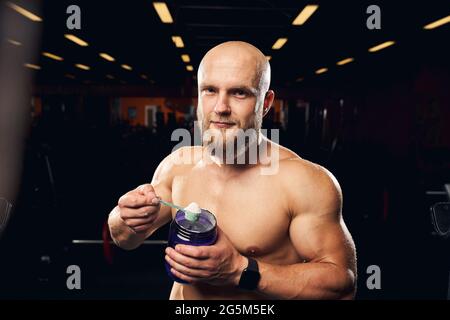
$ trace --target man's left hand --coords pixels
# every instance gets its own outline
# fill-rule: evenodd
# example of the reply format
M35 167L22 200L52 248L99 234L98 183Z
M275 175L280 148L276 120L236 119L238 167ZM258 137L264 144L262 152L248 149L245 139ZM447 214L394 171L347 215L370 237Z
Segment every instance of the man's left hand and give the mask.
M177 277L189 283L197 283L201 282L219 286L228 285L237 286L242 272L248 262L246 258L240 254L222 230L218 227L218 234L216 244L209 246L195 246L178 244L174 249L170 247L166 248L166 254L165 258L171 267L171 272Z

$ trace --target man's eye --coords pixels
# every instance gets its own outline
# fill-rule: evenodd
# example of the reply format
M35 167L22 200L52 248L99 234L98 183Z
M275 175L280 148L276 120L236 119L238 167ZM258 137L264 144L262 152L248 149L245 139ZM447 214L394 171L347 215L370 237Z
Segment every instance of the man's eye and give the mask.
M203 91L208 94L214 93L216 91L212 88L205 88Z
M247 95L247 93L245 91L241 90L236 90L234 94L239 97L246 97Z

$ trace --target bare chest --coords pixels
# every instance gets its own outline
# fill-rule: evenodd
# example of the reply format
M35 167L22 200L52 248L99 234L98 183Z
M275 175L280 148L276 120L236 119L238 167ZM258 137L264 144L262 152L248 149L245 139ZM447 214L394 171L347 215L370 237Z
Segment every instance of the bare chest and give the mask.
M172 186L172 200L183 207L192 202L196 202L202 207L215 214L219 226L241 254L273 260L278 260L292 259L292 247L290 243L288 230L290 221L289 216L284 208L283 199L280 195L275 178L257 176L252 178L222 180L212 177L205 173L193 172L183 176L177 176L174 180Z

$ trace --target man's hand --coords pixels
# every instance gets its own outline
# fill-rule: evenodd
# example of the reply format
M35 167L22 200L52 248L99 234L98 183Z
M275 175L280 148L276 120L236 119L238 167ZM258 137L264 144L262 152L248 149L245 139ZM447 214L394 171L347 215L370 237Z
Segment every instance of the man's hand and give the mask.
M144 184L122 196L119 200L118 203L119 216L127 226L137 233L145 233L151 228L153 223L156 219L160 210L159 199L156 194L154 189L151 184Z
M166 250L166 260L171 267L171 272L177 277L189 283L196 283L201 282L219 286L226 285L238 286L240 276L244 268L247 267L248 260L239 253L222 230L218 227L218 236L217 241L214 245L208 246L194 246L177 244L175 249L168 247Z

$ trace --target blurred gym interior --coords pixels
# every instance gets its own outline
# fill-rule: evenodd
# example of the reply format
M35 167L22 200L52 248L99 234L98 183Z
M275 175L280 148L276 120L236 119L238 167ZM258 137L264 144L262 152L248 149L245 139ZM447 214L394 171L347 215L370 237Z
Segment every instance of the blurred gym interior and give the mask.
M0 299L167 299L172 284L164 269L164 249L168 233L167 225L136 250L124 251L112 244L106 225L107 216L121 195L141 184L150 182L155 168L179 141L171 141L171 132L178 127L193 130L197 104L197 68L202 57L211 48L224 41L241 40L256 45L270 60L275 101L270 113L264 118L263 129L280 129L280 143L305 158L328 168L340 182L344 197L343 217L357 245L358 278L357 299L450 299L450 241L448 237L450 210L447 204L450 200L450 98L449 3L444 1L377 1L381 14L381 29L367 28L369 1L339 1L237 0L221 1L165 0L173 22L164 23L151 1L28 1L13 0L0 2L0 197L2 201L0 225ZM67 290L67 268L70 264L79 266L82 273L82 290ZM366 283L371 274L366 271L373 264L381 269L381 289L369 289ZM313 14L301 26L292 23L306 5L318 5ZM69 29L72 4L79 7L81 15L80 29ZM279 49L274 44L280 38L288 39ZM442 25L429 25L446 17Z

